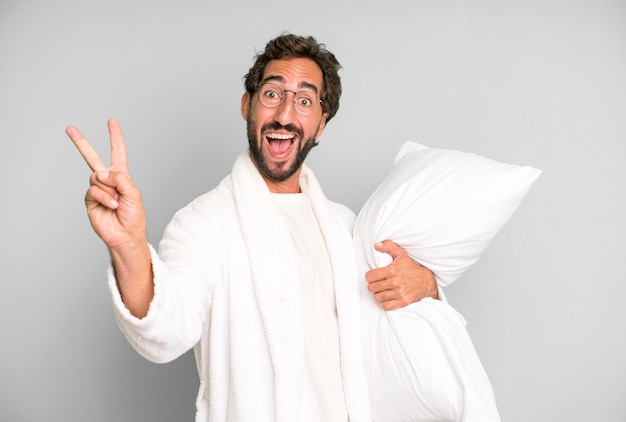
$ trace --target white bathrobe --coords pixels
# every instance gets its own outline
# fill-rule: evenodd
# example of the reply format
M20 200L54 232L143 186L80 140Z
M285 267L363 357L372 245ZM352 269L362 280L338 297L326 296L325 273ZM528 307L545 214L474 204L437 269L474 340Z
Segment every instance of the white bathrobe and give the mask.
M118 323L131 344L141 355L154 362L169 362L194 347L200 380L196 421L300 421L307 412L301 405L304 370L304 344L300 303L300 285L295 253L289 233L271 199L271 194L246 151L238 157L229 176L214 190L198 198L176 214L166 229L157 254L151 247L155 294L147 316L140 320L132 316L123 304L112 272L109 281ZM351 421L370 421L368 395L361 355L359 333L359 293L351 233L354 214L346 208L327 200L312 172L304 165L300 182L303 191L310 199L330 256L337 307L342 376L347 409Z

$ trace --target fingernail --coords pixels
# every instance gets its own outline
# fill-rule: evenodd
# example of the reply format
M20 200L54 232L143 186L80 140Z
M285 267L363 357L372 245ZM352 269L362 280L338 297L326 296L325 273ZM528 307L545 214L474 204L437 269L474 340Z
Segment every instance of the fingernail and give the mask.
M109 172L107 171L101 171L103 172L98 172L98 174L97 176L99 180L106 180L109 176Z

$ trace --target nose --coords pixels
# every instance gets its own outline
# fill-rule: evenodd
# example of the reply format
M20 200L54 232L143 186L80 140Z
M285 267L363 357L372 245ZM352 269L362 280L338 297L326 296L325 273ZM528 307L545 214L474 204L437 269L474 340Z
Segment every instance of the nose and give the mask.
M296 112L294 102L294 98L295 94L291 91L285 90L283 99L276 109L274 120L284 126L288 124L293 122Z

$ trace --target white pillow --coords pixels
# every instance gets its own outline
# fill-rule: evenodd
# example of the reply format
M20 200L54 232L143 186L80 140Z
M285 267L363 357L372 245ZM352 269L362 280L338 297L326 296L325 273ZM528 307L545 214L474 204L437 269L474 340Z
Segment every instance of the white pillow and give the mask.
M405 249L411 257L434 272L439 285L448 286L477 261L483 252L520 204L541 172L535 168L501 163L478 155L459 151L431 148L412 142L406 142L397 154L392 171L367 201L358 215L355 228L355 236L359 238L357 245L365 248L364 255L370 269L388 264L388 254L373 253L373 243L387 239L391 239Z
M406 250L412 258L433 271L440 286L448 286L477 261L490 242L518 207L540 173L538 169L500 163L477 155L451 150L433 149L408 141L400 149L390 173L368 200L357 217L354 233L357 262L361 276L369 269L389 264L390 256L374 251L374 243L387 239L393 240ZM392 422L403 421L419 422L432 421L500 421L493 391L467 332L464 318L444 301L426 299L395 311L383 311L368 290L364 276L361 285L361 310L363 355L370 393L371 411L374 422Z

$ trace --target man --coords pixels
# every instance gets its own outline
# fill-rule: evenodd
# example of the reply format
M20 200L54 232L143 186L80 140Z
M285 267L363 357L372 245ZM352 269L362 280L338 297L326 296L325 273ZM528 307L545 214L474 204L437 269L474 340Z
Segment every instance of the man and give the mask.
M128 171L124 138L117 120L109 120L112 154L111 165L107 167L83 136L72 126L66 130L93 171L85 201L92 226L108 247L111 255L110 286L119 325L133 347L146 358L156 362L170 362L194 346L200 379L197 421L364 421L369 419L367 390L360 355L357 276L350 230L355 216L346 208L327 200L304 159L338 109L341 87L338 71L340 66L332 53L314 39L287 34L270 41L247 75L240 110L247 123L249 150L238 157L230 174L218 186L177 213L167 227L157 253L147 242L145 214L139 190L133 184ZM432 273L411 260L401 248L388 240L375 246L379 251L390 254L394 260L388 267L373 270L365 274L370 290L385 309L394 309L438 293Z

